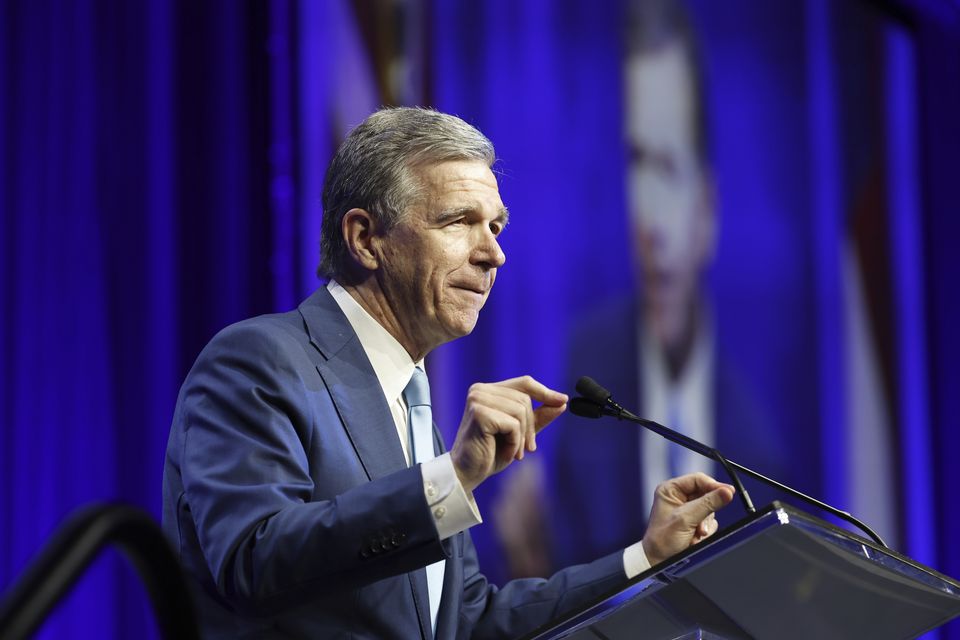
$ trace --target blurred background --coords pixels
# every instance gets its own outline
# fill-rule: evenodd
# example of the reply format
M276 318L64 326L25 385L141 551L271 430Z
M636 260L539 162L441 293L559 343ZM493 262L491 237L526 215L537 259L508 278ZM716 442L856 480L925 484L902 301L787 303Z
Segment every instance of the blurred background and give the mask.
M476 124L497 145L500 192L512 215L502 243L508 259L475 332L430 356L435 420L451 443L470 383L528 374L569 393L579 375L593 375L622 405L717 445L727 456L851 512L876 528L892 547L955 578L960 576L960 509L953 489L960 466L960 261L954 256L960 229L960 3L956 0L688 0L486 0L342 0L0 2L0 594L71 511L92 501L126 501L159 516L162 461L178 387L200 349L223 326L251 315L290 309L314 289L325 165L347 131L380 105L430 105ZM703 466L623 424L564 417L540 436L538 453L481 486L476 495L487 523L472 530L485 571L494 581L538 573L614 550L642 532L653 484L670 474ZM144 592L120 556L108 551L51 617L40 637L151 637L156 629ZM720 519L727 525L742 516L735 504ZM960 639L956 623L939 636ZM778 497L757 488L755 502Z

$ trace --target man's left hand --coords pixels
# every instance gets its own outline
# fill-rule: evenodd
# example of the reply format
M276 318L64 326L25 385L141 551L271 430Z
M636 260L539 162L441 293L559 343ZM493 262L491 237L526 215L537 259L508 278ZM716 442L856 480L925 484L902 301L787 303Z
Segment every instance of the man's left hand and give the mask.
M651 565L655 565L697 543L716 532L718 525L713 513L731 502L734 494L734 487L717 481L703 473L692 473L665 481L657 487L647 529L642 540L643 549Z

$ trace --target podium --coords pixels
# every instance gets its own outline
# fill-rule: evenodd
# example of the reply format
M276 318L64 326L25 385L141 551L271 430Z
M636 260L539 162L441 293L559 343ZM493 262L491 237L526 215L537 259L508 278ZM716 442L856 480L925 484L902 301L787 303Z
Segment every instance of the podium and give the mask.
M839 528L788 505L776 501L708 540L634 578L624 588L527 635L527 639L608 640L673 640L678 639L739 640L776 638L780 640L869 638L875 640L914 638L960 615L960 583L895 552Z

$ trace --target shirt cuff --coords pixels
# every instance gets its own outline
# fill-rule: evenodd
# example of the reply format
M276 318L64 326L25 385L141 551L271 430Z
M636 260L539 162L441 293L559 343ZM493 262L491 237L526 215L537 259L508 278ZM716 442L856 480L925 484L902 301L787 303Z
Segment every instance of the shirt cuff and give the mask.
M625 549L623 553L623 564L627 579L631 579L649 569L651 566L645 553L642 546L642 542L636 542Z
M449 452L421 464L424 493L428 505L432 513L440 540L444 540L483 521L472 493L468 494L457 477Z

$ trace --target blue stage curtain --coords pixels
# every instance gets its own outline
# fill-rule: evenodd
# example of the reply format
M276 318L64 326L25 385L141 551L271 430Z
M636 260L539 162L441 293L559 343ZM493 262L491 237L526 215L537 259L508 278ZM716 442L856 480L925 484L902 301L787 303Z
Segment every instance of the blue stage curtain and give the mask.
M265 7L221 2L171 4L165 0L131 3L50 1L4 3L0 9L0 188L2 289L0 415L0 592L6 588L70 511L91 501L120 500L139 505L159 518L163 456L177 388L198 351L217 328L242 317L272 309L267 181ZM119 556L107 552L43 628L41 638L142 638L155 627L142 588Z
M177 389L198 352L215 331L242 317L291 307L314 288L321 180L329 155L346 130L382 102L357 25L356 4L346 0L248 2L143 0L136 2L25 0L0 3L0 588L3 592L69 512L92 501L121 500L142 506L159 519L162 462ZM578 309L631 288L623 177L619 4L584 0L425 0L429 59L424 101L479 126L498 146L500 188L513 220L502 240L508 260L476 331L470 338L438 349L430 363L436 419L451 443L468 384L528 373L569 392L574 381L562 379L566 335ZM781 427L798 445L802 489L843 497L842 480L819 468L837 443L828 430L837 416L829 316L817 334L817 292L838 284L816 266L839 240L815 233L832 180L809 147L829 142L829 127L810 121L829 88L813 68L809 84L802 77L821 26L807 24L823 2L719 4L691 1L713 59L711 82L725 235L712 282L718 294L718 311L738 325L723 336L751 368ZM960 577L960 553L951 536L960 518L953 493L958 457L958 280L955 158L959 144L956 28L947 20L937 29L920 20L917 49L920 98L923 221L915 221L929 251L923 263L928 281L912 293L927 303L929 398L934 480L934 537L910 542L936 555L925 559L947 574ZM156 635L145 596L126 564L107 552L43 628L40 638L136 638ZM489 522L473 531L486 568L495 579L505 574ZM759 58L748 46L761 40L781 45L777 57ZM484 509L500 487L496 478L477 491ZM790 39L766 27L790 22ZM743 96L760 85L762 100ZM539 442L549 452L549 432Z

